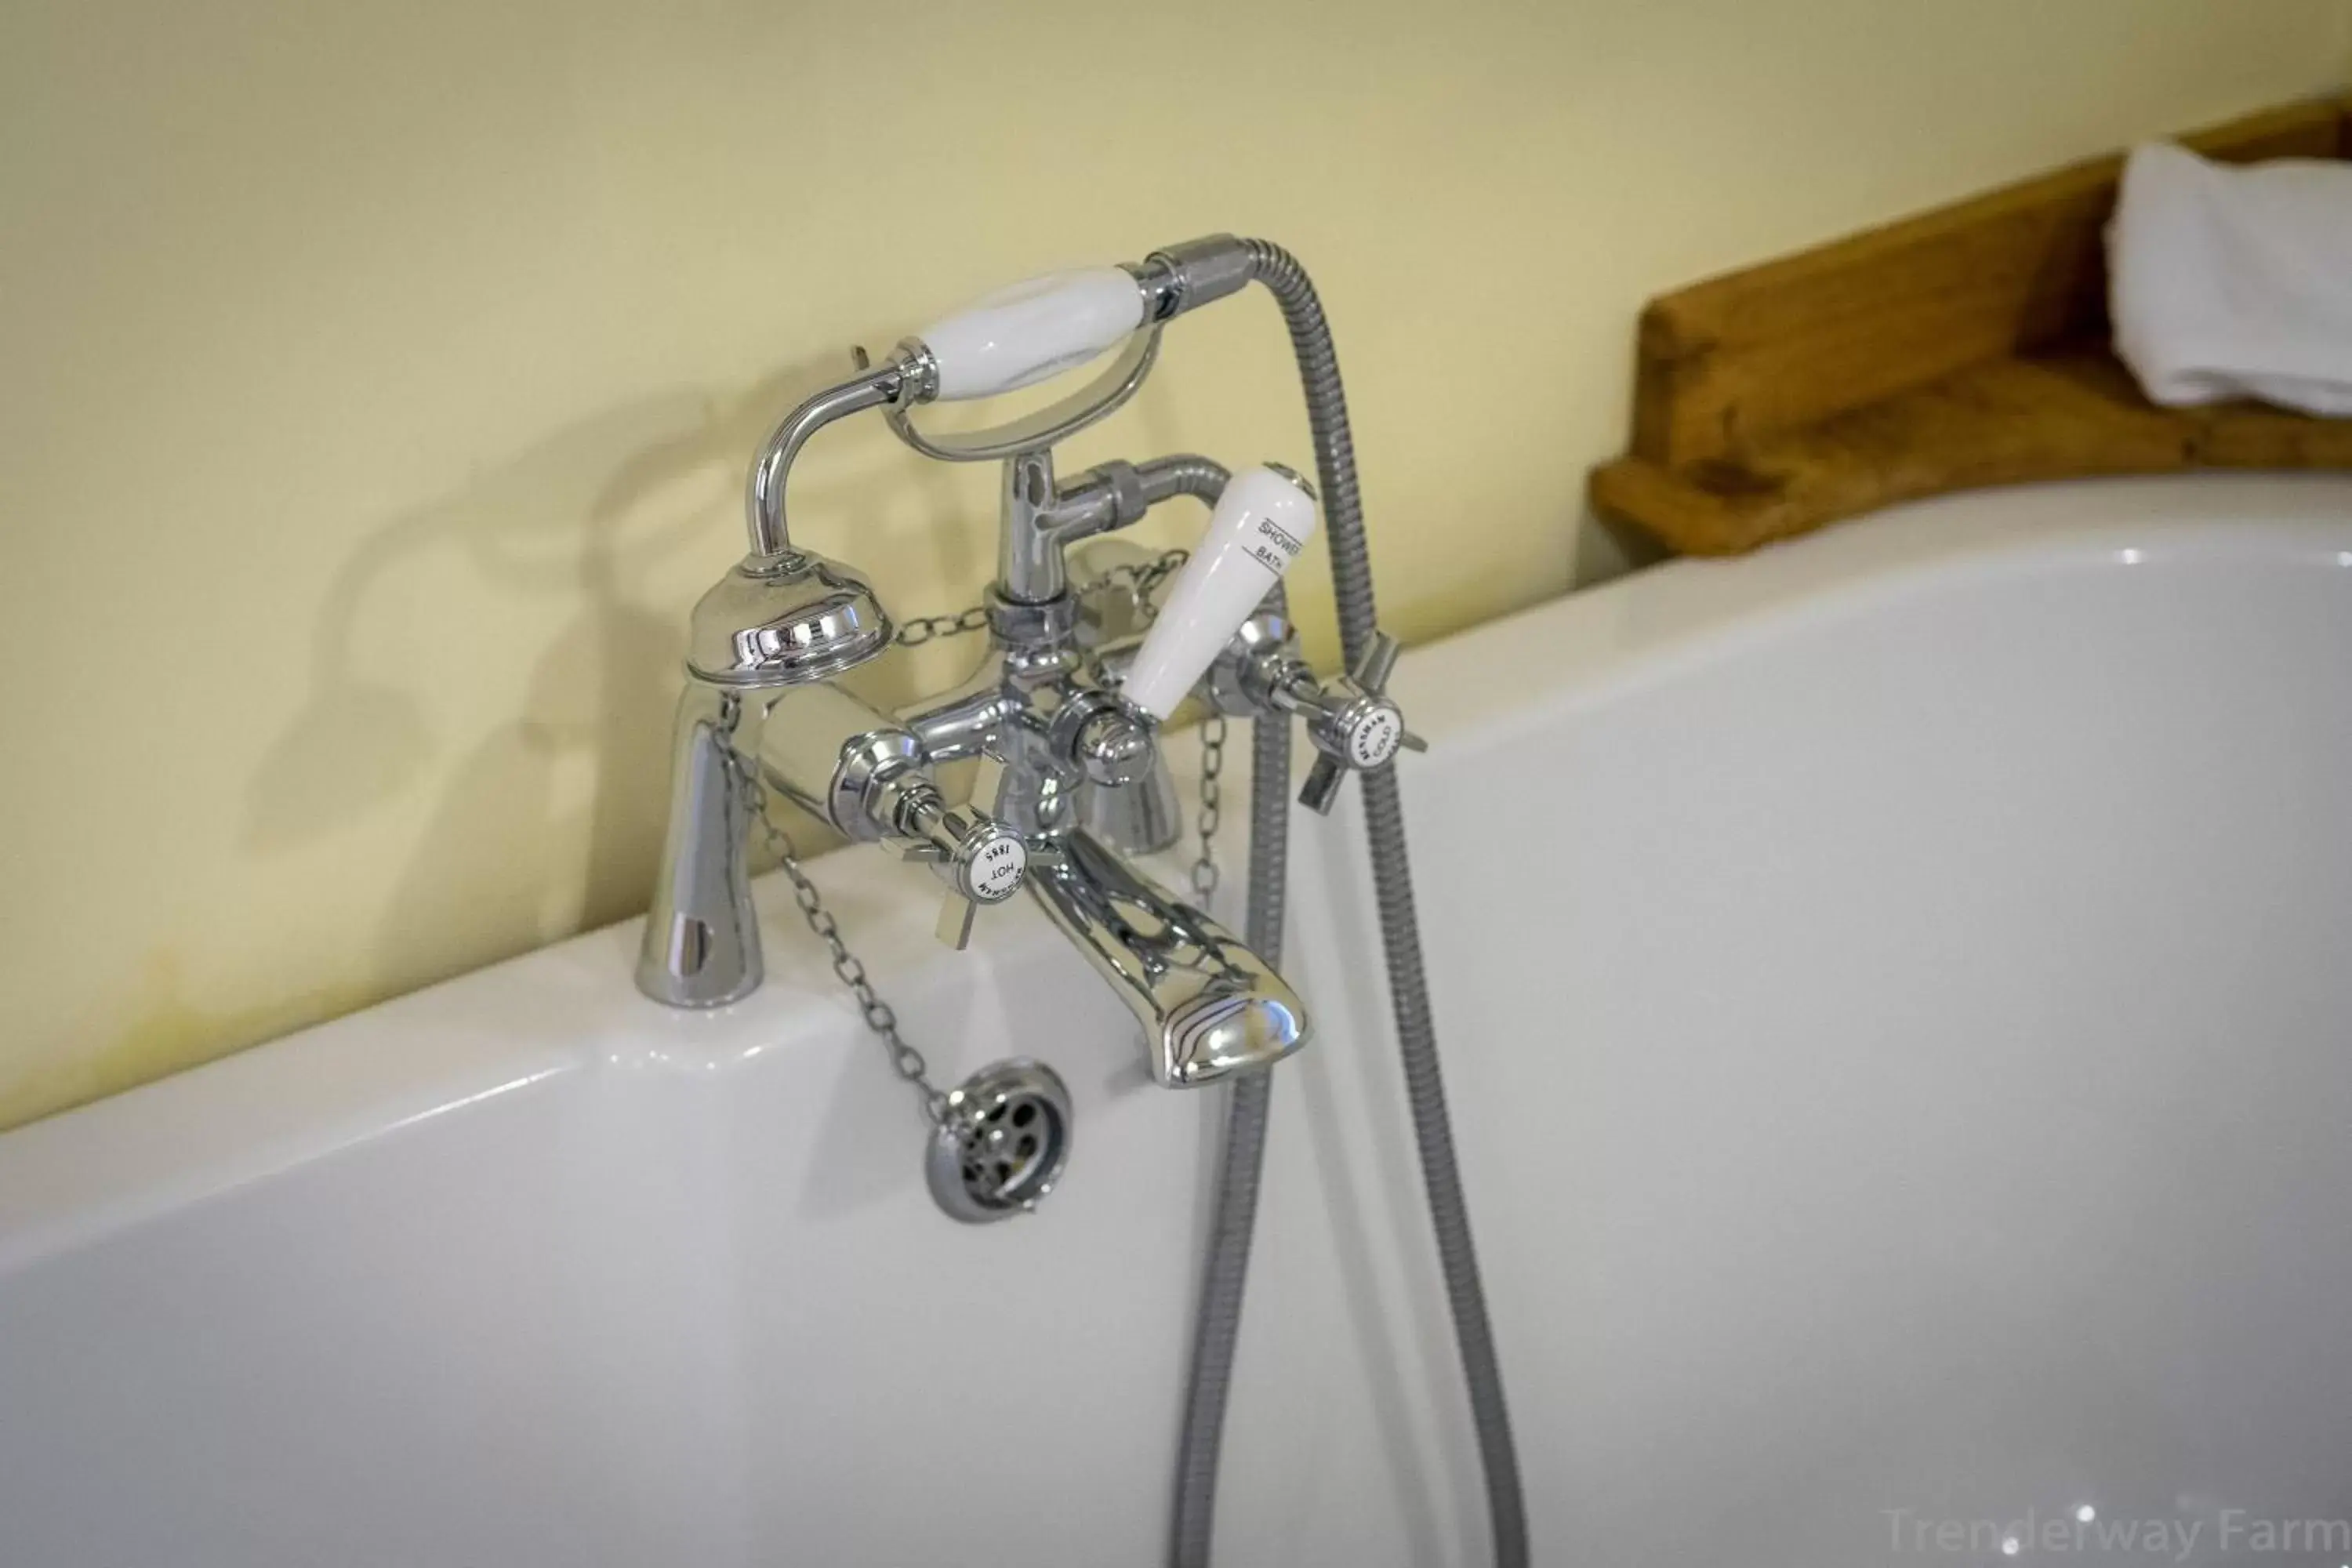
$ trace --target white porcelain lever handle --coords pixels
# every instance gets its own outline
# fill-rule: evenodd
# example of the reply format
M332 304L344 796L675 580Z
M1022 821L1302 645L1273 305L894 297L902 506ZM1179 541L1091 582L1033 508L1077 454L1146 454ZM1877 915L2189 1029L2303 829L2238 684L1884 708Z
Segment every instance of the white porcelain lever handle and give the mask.
M1228 482L1198 546L1180 574L1153 627L1144 639L1124 679L1123 694L1129 701L1163 721L1171 716L1195 683L1312 537L1318 522L1314 496L1297 474L1270 464L1237 472Z
M1134 276L1116 266L1047 274L999 290L916 334L937 363L937 400L947 401L981 397L1024 387L1093 359L1119 343L1143 325L1144 295Z

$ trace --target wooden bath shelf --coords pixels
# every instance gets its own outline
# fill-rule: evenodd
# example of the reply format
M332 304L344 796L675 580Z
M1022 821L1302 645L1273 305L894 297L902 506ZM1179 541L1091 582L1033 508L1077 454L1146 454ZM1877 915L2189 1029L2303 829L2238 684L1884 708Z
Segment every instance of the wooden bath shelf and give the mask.
M1632 450L1591 476L1595 507L1637 524L1682 554L1734 554L1898 500L1998 483L2211 468L2352 468L2352 420L2329 420L2242 403L2178 411L2150 405L2108 349L2102 230L2113 205L2122 158L2111 156L1655 299L1641 315ZM2180 139L2207 155L2234 161L2352 155L2344 104L2334 100L2288 106Z

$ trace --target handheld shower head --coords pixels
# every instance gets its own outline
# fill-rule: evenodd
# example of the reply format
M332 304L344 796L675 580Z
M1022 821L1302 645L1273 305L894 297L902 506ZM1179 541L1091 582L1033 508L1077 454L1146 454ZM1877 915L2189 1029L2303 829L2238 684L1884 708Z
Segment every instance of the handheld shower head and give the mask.
M841 563L796 548L776 555L749 555L699 599L691 615L688 656L688 669L698 679L730 688L782 687L827 679L883 653L891 646L895 628L866 577Z

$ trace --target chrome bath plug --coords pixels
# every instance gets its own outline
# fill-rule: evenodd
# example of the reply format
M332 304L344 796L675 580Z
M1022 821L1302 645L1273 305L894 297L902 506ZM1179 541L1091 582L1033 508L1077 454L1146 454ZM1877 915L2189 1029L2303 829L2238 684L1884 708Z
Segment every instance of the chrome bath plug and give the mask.
M1012 1058L982 1068L945 1096L929 1146L925 1168L932 1197L950 1216L967 1223L988 1223L1033 1210L1057 1183L1069 1156L1074 1113L1066 1084L1048 1066L1024 1058Z

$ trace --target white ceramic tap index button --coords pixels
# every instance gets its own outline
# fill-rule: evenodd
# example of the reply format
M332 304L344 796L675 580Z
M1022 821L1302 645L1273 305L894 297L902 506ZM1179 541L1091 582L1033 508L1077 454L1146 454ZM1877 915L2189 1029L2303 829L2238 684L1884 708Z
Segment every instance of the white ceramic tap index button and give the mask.
M1026 849L1023 839L1009 832L990 839L971 860L965 879L971 897L979 901L993 903L1008 899L1021 887L1026 866Z
M1314 498L1302 480L1286 469L1265 464L1235 473L1225 487L1202 538L1175 582L1158 619L1139 647L1123 683L1126 700L1164 721L1311 538L1318 522Z

